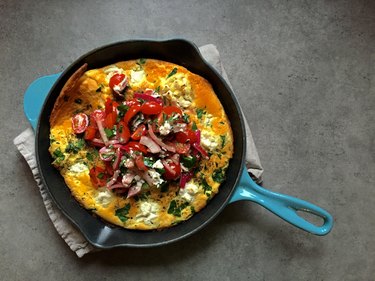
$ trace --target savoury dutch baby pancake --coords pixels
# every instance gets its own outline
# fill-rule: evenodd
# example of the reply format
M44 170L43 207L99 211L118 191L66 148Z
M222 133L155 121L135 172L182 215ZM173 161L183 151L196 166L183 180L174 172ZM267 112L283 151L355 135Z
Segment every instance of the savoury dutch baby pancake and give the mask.
M221 104L209 82L200 76L192 73L183 67L168 62L151 59L140 59L121 62L98 69L87 70L87 65L83 65L68 81L62 90L56 102L50 117L50 145L49 150L54 160L52 164L59 170L75 199L85 208L111 223L125 228L143 230L160 229L172 226L189 218L206 206L212 197L219 192L219 186L225 179L225 173L233 153L233 138L230 123Z

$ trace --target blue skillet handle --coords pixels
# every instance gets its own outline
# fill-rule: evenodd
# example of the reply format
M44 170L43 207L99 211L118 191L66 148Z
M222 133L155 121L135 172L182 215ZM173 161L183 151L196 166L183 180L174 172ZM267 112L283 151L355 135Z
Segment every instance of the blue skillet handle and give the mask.
M246 169L244 169L238 185L229 202L230 203L241 200L249 200L259 204L291 224L315 235L325 235L329 233L333 226L333 218L328 212L321 208L308 202L304 201L300 199L266 190L255 183L249 175ZM297 210L310 213L322 218L324 221L323 225L319 226L314 225L298 215Z
M33 81L27 89L24 96L24 112L26 116L35 131L37 125L40 113L45 99L53 85L62 73L58 73L56 74L41 77Z

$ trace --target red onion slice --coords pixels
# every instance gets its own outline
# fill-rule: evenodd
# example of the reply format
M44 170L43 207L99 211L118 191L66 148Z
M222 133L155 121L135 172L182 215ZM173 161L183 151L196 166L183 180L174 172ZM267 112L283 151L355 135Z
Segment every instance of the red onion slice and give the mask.
M111 161L115 156L115 151L113 149L105 147L102 147L99 151L99 156L101 160L106 161Z
M148 126L150 137L159 145L163 148L167 150L172 152L176 152L176 148L173 146L168 145L166 144L154 134L153 130L151 125L149 124Z
M116 170L113 175L110 181L108 182L107 182L106 186L109 188L116 183L117 179L120 174L120 170Z
M140 144L147 146L151 153L159 153L161 150L160 146L152 139L146 136L142 136L140 139Z
M132 187L130 187L127 197L128 198L132 197L139 193L141 190L141 186L139 186L137 184L133 185Z

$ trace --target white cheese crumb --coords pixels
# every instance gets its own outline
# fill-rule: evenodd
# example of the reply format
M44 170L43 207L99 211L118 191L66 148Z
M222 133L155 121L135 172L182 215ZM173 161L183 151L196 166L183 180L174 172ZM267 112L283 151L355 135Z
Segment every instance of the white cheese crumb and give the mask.
M112 197L113 195L111 191L110 191L106 188L100 188L98 194L95 199L98 204L104 207L108 207L108 206L112 201Z
M218 146L218 142L217 142L215 137L205 132L203 132L201 138L201 145L205 148L210 151L214 151Z
M160 159L158 159L152 166L152 168L159 169L163 169L164 167Z
M160 174L156 171L153 169L149 169L148 171L148 175L152 178L153 182L154 185L158 187L162 184L163 184L164 180L162 179Z
M168 135L171 131L172 127L169 122L164 122L164 123L161 127L160 125L159 131L161 135Z
M195 196L199 189L199 186L196 185L193 179L186 184L184 188L180 188L179 193L180 196L188 202L192 202Z
M77 163L73 165L69 168L70 172L76 173L80 173L87 172L89 171L87 166L85 164L81 163Z
M143 70L137 71L131 70L131 75L130 73L131 79L131 83L134 84L138 84L142 82L142 81L145 77L145 72Z
M139 222L143 222L147 224L153 224L153 220L158 217L157 216L156 212L157 213L159 209L159 205L157 203L153 202L141 202L139 208L140 212L136 215L135 220Z

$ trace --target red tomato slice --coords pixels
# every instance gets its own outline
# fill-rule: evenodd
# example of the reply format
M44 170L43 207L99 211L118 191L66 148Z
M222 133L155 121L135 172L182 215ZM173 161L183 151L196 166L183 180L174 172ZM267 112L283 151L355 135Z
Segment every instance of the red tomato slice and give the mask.
M192 130L188 129L185 131L176 133L175 136L177 141L181 143L184 143L188 142L193 143L197 141L197 139L196 135Z
M116 123L117 117L117 112L115 111L111 111L113 112L110 112L106 115L104 125L106 128L113 129L113 128Z
M141 107L141 109L140 109L143 114L150 115L154 115L159 114L162 110L163 108L161 104L157 102L153 101L146 101Z
M144 163L144 159L142 155L138 155L137 157L136 155L135 162L135 163L139 170L146 171L149 169L146 167Z
M95 138L96 132L97 132L97 128L94 127L90 125L91 126L88 126L85 132L84 137L85 140L93 140L91 139Z
M182 115L182 111L179 107L175 106L167 106L163 108L162 112L166 113L168 116L173 114L174 113Z
M124 74L120 74L116 73L110 79L109 83L109 87L113 90L117 92L121 92L126 86L126 82L125 84L124 81L126 78ZM117 85L119 88L120 89L114 89Z
M101 187L106 185L106 181L108 177L109 176L105 173L106 171L102 168L97 166L92 168L91 168L89 172L91 181L95 187Z
M162 161L165 169L165 174L164 172L163 177L167 180L174 180L181 176L181 168L180 164L177 164L172 161L173 160L168 161L169 159L165 161Z
M79 134L84 132L88 126L89 122L89 120L88 116L84 113L79 113L72 117L72 126L74 133Z
M182 143L178 142L175 144L176 150L176 152L179 154L187 154L190 150L190 144L188 143Z
M117 129L118 138L121 143L127 143L129 141L131 133L127 125L124 121L120 121L118 124Z
M131 136L132 139L135 140L140 140L141 137L146 134L146 126L143 124L141 125L135 130Z
M109 113L113 112L113 101L109 98L108 97L105 103L105 111L106 115L111 114Z
M124 121L127 125L131 119L140 111L141 107L140 103L139 102L135 103L133 106L132 105L126 113L123 120L124 120Z
M131 141L125 145L124 148L127 152L130 152L130 150L142 152L142 153L146 154L148 153L147 148L147 147L143 145L138 142L134 141Z

